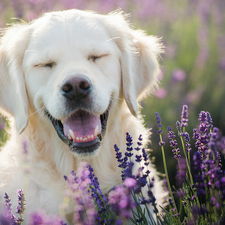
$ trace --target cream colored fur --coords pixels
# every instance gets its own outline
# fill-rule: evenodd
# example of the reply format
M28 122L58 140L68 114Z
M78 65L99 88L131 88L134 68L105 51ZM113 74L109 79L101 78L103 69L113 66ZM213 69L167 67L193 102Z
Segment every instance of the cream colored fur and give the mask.
M121 182L121 172L117 165L113 145L117 144L124 153L126 146L125 135L128 131L136 144L138 136L142 134L144 138L144 144L148 142L149 132L143 125L143 121L138 111L138 102L156 87L160 71L158 62L158 58L162 50L159 40L153 36L148 36L143 32L132 29L121 12L115 12L108 15L101 15L90 12L75 10L47 13L42 17L28 24L17 24L7 29L1 40L0 51L0 102L1 112L8 116L11 122L10 138L0 152L0 195L3 196L6 191L12 199L14 211L17 203L16 191L22 188L25 192L27 212L42 208L49 214L57 214L63 199L65 184L64 175L68 175L72 170L76 170L80 161L84 160L93 166L95 174L99 179L101 188L106 192ZM44 114L43 107L46 107L54 118L61 119L67 117L68 113L64 110L63 99L58 90L63 79L69 75L83 73L90 78L95 88L92 95L93 107L93 114L102 114L107 108L112 97L112 103L109 113L106 133L103 139L103 143L94 155L84 156L71 153L68 146L60 140L50 121ZM164 193L156 172L153 165L150 165L151 176L155 177L154 193L159 205L162 204ZM24 140L28 146L28 163L25 163L23 148ZM89 54L106 55L98 59L95 63L88 59ZM43 66L50 61L56 62L56 66L50 69ZM68 214L72 213L72 207L67 210ZM30 173L23 173L26 169Z

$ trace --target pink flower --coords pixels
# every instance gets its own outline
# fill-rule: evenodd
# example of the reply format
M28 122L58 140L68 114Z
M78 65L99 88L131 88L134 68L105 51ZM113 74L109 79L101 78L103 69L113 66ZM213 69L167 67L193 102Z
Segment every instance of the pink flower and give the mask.
M137 181L135 179L131 178L126 178L124 182L124 185L129 188L130 188L134 187L137 183Z
M183 70L179 69L175 69L175 71L174 69L172 73L173 75L173 79L177 81L184 81L186 78L186 74Z
M167 95L167 91L163 88L158 88L160 89L156 90L155 95L157 98L165 98Z

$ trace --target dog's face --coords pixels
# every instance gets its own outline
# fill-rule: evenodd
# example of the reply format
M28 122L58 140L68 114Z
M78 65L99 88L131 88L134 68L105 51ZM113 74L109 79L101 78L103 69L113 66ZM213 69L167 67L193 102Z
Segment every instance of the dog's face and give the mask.
M161 50L156 38L149 38L143 34L130 28L121 14L117 14L106 16L75 10L61 12L48 14L29 25L11 28L4 36L0 52L1 56L0 79L7 81L3 89L11 88L13 93L10 100L17 101L15 108L3 98L9 98L2 90L0 98L0 105L7 112L15 117L18 132L22 131L28 123L28 108L32 112L38 111L45 114L42 119L52 123L60 139L70 146L71 151L80 155L85 155L96 152L100 145L107 127L108 116L111 108L116 107L121 96L125 99L128 107L133 115L137 117L137 98L142 96L148 87L152 88L157 82L158 70L157 56ZM13 37L13 28L15 33L20 37ZM11 37L10 43L6 42Z
M43 108L46 114L53 124L60 138L71 147L71 151L82 154L94 152L100 145L104 133L107 125L108 113L112 99L118 99L121 77L120 73L119 50L105 29L92 18L79 17L75 21L73 17L67 18L67 22L61 22L60 19L48 17L43 25L33 32L23 60L23 68L30 104L34 104L35 110Z

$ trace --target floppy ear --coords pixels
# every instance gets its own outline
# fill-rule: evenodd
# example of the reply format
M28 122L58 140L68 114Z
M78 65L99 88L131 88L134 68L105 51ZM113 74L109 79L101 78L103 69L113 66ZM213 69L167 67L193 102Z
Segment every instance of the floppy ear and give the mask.
M30 33L29 29L27 25L15 25L8 29L5 33L1 40L0 51L0 106L2 114L9 114L15 118L15 123L18 134L20 134L26 127L28 123L29 110L28 101L25 84L24 78L22 70L22 64L23 56L29 40Z
M124 98L132 114L137 118L138 112L138 103L141 99L154 90L157 85L160 73L160 69L158 61L159 55L163 52L163 48L159 38L151 36L147 36L143 31L137 30L133 30L129 25L124 16L121 12L116 12L106 16L108 20L108 28L105 26L108 31L113 39L116 43L121 51L122 84Z

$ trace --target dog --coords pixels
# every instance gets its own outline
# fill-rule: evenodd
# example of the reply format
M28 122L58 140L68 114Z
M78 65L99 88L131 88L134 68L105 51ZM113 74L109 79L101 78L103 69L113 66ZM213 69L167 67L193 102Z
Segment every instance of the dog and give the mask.
M106 193L116 185L121 184L121 170L117 167L118 162L115 157L114 144L118 145L124 154L126 147L126 132L130 133L134 141L134 146L140 134L144 137L143 145L147 143L150 131L144 127L142 118L139 112L139 102L157 87L160 73L159 58L163 50L160 39L155 37L146 35L142 30L133 30L122 11L113 12L107 15L101 15L91 11L71 10L47 13L41 17L27 24L15 24L6 29L1 39L0 52L0 101L1 113L10 119L10 138L0 152L0 193L2 197L6 191L12 200L12 208L15 209L17 202L17 189L24 189L26 201L26 211L31 212L42 208L50 215L59 214L59 206L63 200L65 185L64 175L68 175L72 170L76 171L80 161L86 161L92 166L102 189ZM149 169L155 180L153 191L159 206L163 203L163 189L154 166L150 162ZM25 173L24 150L25 142L28 150L29 173ZM72 207L67 211L68 215L72 213Z

